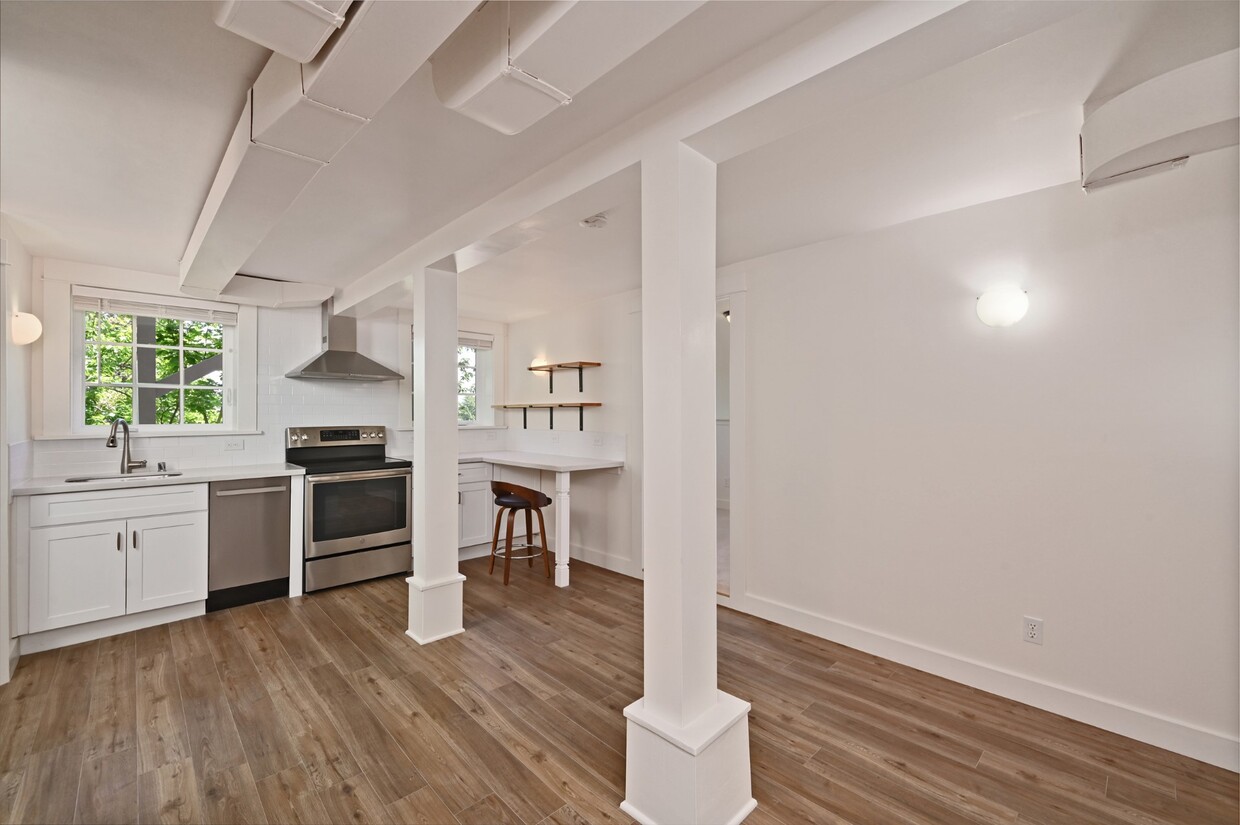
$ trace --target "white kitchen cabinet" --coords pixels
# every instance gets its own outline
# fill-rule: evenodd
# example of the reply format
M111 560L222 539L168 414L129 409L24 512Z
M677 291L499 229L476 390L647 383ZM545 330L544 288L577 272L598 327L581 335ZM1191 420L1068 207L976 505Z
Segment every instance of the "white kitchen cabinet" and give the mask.
M127 521L127 536L129 540L126 605L126 613L132 613L207 599L208 582L208 513L201 511L171 515L146 517Z
M28 633L34 633L207 599L207 507L206 484L171 487L32 496L30 501L28 613ZM92 521L105 512L115 517Z
M30 529L29 630L35 632L124 615L126 611L126 563L125 520L116 520Z
M478 482L459 485L459 547L467 547L490 542L491 538L492 522L494 515L493 498L491 494L489 482Z

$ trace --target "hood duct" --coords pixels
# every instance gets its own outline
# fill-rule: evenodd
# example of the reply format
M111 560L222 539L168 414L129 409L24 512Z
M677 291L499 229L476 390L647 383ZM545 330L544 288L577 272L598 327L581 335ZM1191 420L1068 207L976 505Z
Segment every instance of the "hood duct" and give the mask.
M506 135L518 134L556 110L700 7L705 0L662 0L658 2L577 2L573 0L506 0L484 3L431 55L432 81L436 95L445 106Z
M332 314L332 301L327 301L322 308L322 341L323 349L320 353L286 374L287 378L306 379L324 379L366 381L386 381L403 379L402 375L357 352L356 333L357 322L355 318Z

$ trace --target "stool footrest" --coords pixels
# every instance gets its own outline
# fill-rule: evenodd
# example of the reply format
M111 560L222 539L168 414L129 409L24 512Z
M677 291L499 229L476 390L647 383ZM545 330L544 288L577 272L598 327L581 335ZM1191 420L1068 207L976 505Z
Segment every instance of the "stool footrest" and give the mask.
M541 545L525 544L514 544L511 549L514 550L536 550L537 552L530 554L509 556L514 560L524 560L532 558L538 558L542 556L543 552ZM504 558L507 554L504 547L501 546L496 548L493 555L498 558Z

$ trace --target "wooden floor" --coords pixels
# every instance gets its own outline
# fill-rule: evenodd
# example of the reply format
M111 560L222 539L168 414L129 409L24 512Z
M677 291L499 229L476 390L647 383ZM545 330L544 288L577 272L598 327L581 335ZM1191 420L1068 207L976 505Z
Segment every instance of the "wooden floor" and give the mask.
M467 633L421 648L405 636L406 590L399 577L288 600L278 600L23 658L14 681L0 689L0 821L36 823L102 822L541 823L622 822L625 733L621 709L641 691L641 583L582 564L575 564L571 589L557 589L521 565L505 589L477 561L464 564ZM720 687L753 703L750 727L757 809L748 823L966 823L1237 823L1237 775L728 610L720 610Z

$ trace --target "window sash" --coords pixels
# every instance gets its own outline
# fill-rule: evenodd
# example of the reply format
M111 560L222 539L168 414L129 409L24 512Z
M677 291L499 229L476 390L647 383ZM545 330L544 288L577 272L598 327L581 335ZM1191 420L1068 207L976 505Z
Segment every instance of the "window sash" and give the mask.
M88 302L110 300L96 295L79 295L77 291L101 293L115 291L74 287L72 315L74 379L73 383L75 431L90 432L103 430L103 425L86 424L86 390L97 387L131 391L132 417L137 417L138 392L142 389L158 389L177 393L180 397L181 419L185 414L183 392L190 390L214 391L221 394L221 421L217 423L177 423L163 424L152 421L130 421L131 426L136 433L140 429L207 433L228 431L236 427L237 414L236 371L236 313L232 313L232 323L226 322L227 314L221 311L210 318L205 314L191 315L187 313L215 312L208 307L190 307L177 304L161 304L137 302L109 302L106 308ZM223 328L222 349L183 346L183 339L177 345L163 344L141 344L136 342L87 341L85 335L85 314L91 311L102 311L119 314L169 318L182 321L203 321L222 324ZM141 381L134 379L127 383L86 381L85 352L87 346L115 346L128 348L135 352L139 349L173 349L182 353L179 379L176 383ZM222 354L223 386L184 384L185 367L183 354L187 352ZM174 311L161 315L151 311L157 307ZM206 305L212 302L191 302Z

